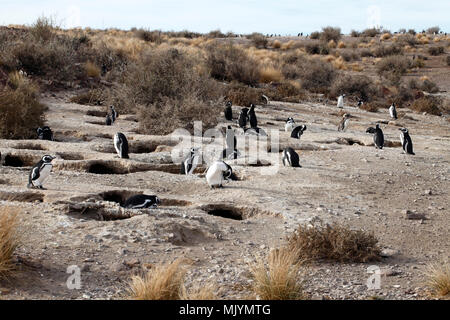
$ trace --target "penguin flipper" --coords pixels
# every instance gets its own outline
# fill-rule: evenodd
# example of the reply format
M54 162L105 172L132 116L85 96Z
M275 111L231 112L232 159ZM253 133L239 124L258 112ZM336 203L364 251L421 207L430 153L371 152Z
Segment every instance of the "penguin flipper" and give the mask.
M31 174L30 178L32 178L29 180L33 181L39 178L40 177L39 168L40 167L35 167L34 169L33 167Z

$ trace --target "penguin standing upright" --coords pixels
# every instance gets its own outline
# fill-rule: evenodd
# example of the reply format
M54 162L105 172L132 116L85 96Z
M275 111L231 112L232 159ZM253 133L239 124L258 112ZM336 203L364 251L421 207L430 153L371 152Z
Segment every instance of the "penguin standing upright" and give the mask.
M249 120L251 128L257 128L257 118L254 109L255 107L253 103L250 104L250 109L248 113Z
M291 135L290 137L293 138L300 139L301 136L306 129L306 125L301 125L296 127L292 130Z
M290 147L284 148L282 160L283 161L283 165L286 166L286 162L289 166L294 167L301 167L299 163L299 156L295 151L295 150Z
M378 124L377 123L375 128L371 127L369 127L366 131L366 133L370 133L374 135L373 138L375 146L378 149L382 149L384 145L384 136L382 131Z
M357 107L360 108L363 104L364 103L362 99L358 99Z
M56 158L49 155L44 155L40 161L33 166L29 174L29 181L27 187L30 188L37 188L44 189L43 184L44 180L48 177L52 169L52 165L51 163L53 159L55 159Z
M226 104L225 110L224 111L225 119L229 121L232 121L232 102L230 101L229 100Z
M239 125L240 127L244 129L246 127L248 118L248 108L242 108L239 115L239 121L238 119Z
M401 132L400 137L402 145L403 151L407 154L415 155L415 153L413 151L413 146L412 142L408 129L404 128L399 128L399 129Z
M338 126L338 131L340 131L344 132L346 129L347 128L350 116L350 114L347 114L347 113L343 115L343 117Z
M295 125L295 122L293 118L291 117L290 117L286 120L285 127L285 132L291 132L293 129Z
M110 106L111 114L111 119L113 123L115 122L118 117L118 114L113 105Z
M191 148L190 151L189 155L185 158L181 164L180 171L181 174L193 174L194 171L198 165L200 157L200 155L197 148Z
M53 141L53 133L51 129L47 126L43 126L45 127L39 128L37 129L38 139L43 140L48 140Z
M105 119L105 123L108 127L109 126L113 123L112 122L111 118L109 114L107 114Z
M338 108L343 108L344 106L344 98L346 95L344 94L342 96L341 94L338 98L337 105Z
M389 109L389 111L391 118L397 119L397 114L396 110L395 103L392 103L392 104Z
M237 149L237 140L234 131L230 125L227 127L225 141L226 139L226 147L223 151L222 154L222 158L227 159L236 159L239 155L239 153Z
M210 188L222 187L223 182L230 179L233 173L231 167L223 161L215 161L208 169L206 174L206 178L208 185L209 183Z
M116 151L120 158L129 158L128 151L129 149L128 142L124 134L120 132L119 132L115 134L114 139L114 146Z
M156 208L160 203L161 202L159 198L155 195L138 194L138 195L131 196L131 197L126 200L122 206L123 207L129 209L133 209L152 208Z

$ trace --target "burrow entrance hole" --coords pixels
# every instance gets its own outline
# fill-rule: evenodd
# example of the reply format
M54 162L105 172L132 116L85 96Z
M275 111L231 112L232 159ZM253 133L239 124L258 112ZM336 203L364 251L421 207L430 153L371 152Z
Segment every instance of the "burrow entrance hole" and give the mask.
M88 110L86 113L86 115L90 116L106 118L107 113L106 111L94 110Z
M84 160L84 156L80 154L76 153L64 152L57 152L56 155L60 157L64 160Z
M246 218L242 210L238 208L226 205L217 204L215 205L208 205L202 208L202 210L206 211L207 214L224 218L235 220L242 220Z
M25 155L13 155L9 154L5 156L3 165L6 166L15 167L19 167L30 166L34 165L33 157Z
M155 144L150 142L139 141L134 141L130 140L129 143L129 153L134 153L138 154L145 153L150 153L155 151L159 144ZM116 153L116 151L113 145L106 145L102 145L94 146L93 149L95 151L105 153ZM101 138L107 138L112 139L113 137L109 135L104 135L106 136Z
M133 191L125 190L113 190L111 191L106 191L99 194L100 197L105 201L113 202L117 203L122 206L129 197L139 194L142 194L142 192Z
M21 143L23 144L18 144L15 146L13 146L14 149L18 149L35 150L48 150L42 146L38 144L30 143Z

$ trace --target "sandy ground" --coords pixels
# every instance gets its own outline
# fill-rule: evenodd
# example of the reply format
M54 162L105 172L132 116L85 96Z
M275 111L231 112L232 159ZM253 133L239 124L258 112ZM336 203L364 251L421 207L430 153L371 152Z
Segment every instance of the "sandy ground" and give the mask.
M398 121L390 121L387 109L374 114L348 106L343 110L353 116L346 132L336 131L342 113L333 105L273 103L255 108L260 126L272 135L279 134L281 148L290 145L299 152L301 168L282 167L280 153L262 154L259 166L236 160L228 161L239 179L226 184L223 189L209 189L204 176L204 166L193 176L177 175L178 165L173 165L171 157L176 141L167 136L146 136L136 133L137 123L132 115L121 115L113 126L104 126L103 107L83 106L67 102L71 94L46 95L41 99L48 105L47 122L54 132L56 141L20 140L0 140L2 159L0 186L0 203L20 208L22 242L16 253L18 271L11 280L0 283L0 299L119 299L126 296L127 283L133 274L138 274L155 263L186 257L192 261L186 286L214 281L219 289L219 296L224 299L249 297L249 263L282 243L298 224L318 221L343 223L353 228L373 231L387 255L381 262L354 264L319 263L307 268L305 287L314 299L366 299L374 296L389 299L411 299L428 298L423 283L426 263L449 259L450 122L443 117L413 113L407 109L400 109ZM101 221L95 209L77 209L77 205L94 205L109 212L120 212L118 201L141 192L159 195L163 204L157 209L137 211L128 219ZM57 155L52 173L45 183L46 190L26 189L29 167L45 154ZM123 132L129 140L131 151L130 160L116 158L111 137L118 131ZM366 128L380 122L389 147L377 151ZM284 120L291 115L298 124L306 124L307 129L300 140L292 139L284 130ZM374 264L382 268L381 290L367 290L368 267ZM399 136L401 125L409 128L416 156L402 154ZM81 289L68 289L66 282L69 276L66 268L76 264L81 270ZM220 208L234 212L241 220L219 217L207 213ZM406 209L426 216L425 220L406 219ZM238 134L238 148L255 139ZM98 174L103 170L109 170L111 174ZM223 122L217 128L223 128L229 123ZM211 146L224 142L216 139ZM235 117L240 107L233 107Z

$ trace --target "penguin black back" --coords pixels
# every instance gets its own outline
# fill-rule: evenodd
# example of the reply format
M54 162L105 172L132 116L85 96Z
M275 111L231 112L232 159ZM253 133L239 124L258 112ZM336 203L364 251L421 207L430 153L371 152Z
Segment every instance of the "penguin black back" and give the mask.
M37 129L38 139L43 140L48 140L53 141L53 133L51 129L47 126L43 126L45 127L39 128Z
M130 209L137 209L148 208L152 207L153 208L160 204L160 199L155 195L138 194L138 195L131 196L131 197L126 200L122 206L122 207Z
M374 132L374 139L375 147L381 149L383 148L384 144L384 135L380 127L379 128L379 124L376 124L376 126Z
M300 138L300 137L306 129L306 125L301 125L294 128L291 133L291 138L301 139Z
M230 101L229 100L226 104L225 110L224 111L225 119L229 121L232 121L232 102Z
M248 114L248 108L242 108L240 113L239 116L239 125L241 128L245 128L247 124Z
M254 104L251 104L250 107L250 109L248 113L249 119L250 124L251 128L257 128L257 118L254 109Z
M129 149L128 142L124 134L120 132L117 132L114 138L114 142L115 148L120 158L129 158L128 151Z
M410 137L408 129L404 128L400 128L399 130L401 130L401 134L403 135L403 139L402 140L403 143L402 147L405 153L413 155L415 155L415 153L413 151L413 146L411 137Z
M294 167L301 167L299 163L299 156L295 151L295 150L290 147L286 147L283 152L283 156L282 161L283 161L283 165L286 166L286 162L289 166Z
M111 118L109 114L107 114L105 119L105 123L108 127L109 126L113 123L112 122Z

